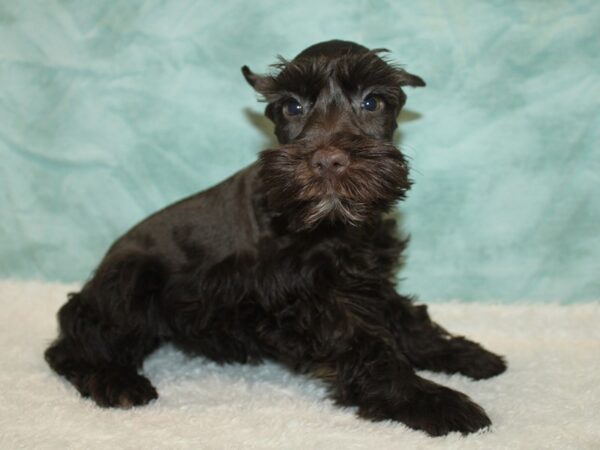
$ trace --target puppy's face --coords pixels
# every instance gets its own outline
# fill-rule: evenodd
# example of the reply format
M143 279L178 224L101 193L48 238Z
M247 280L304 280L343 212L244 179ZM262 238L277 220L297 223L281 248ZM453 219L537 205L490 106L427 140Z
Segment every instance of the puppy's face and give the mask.
M403 198L410 185L407 165L401 152L391 144L397 117L407 98L400 87L407 86L425 86L423 80L387 63L378 56L379 51L371 51L357 44L341 41L329 41L308 48L291 61L280 60L275 74L263 76L252 73L245 65L242 70L247 80L267 101L266 114L275 124L275 132L282 146L264 151L260 155L261 175L270 207L286 216L290 228L297 231L313 228L324 220L356 225L388 209L396 201Z

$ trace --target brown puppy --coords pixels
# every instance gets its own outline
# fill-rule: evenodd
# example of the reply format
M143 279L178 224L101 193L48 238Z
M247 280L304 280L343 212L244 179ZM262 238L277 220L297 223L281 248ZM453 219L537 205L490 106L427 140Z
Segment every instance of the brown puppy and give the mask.
M351 42L331 41L311 46L291 61L281 60L274 75L259 76L243 66L244 77L267 101L266 114L275 124L280 147L263 151L259 161L218 185L161 210L133 228L112 246L89 282L64 305L59 312L60 336L45 353L51 367L101 406L140 406L158 397L155 388L138 370L147 355L167 340L188 352L223 362L258 362L265 359L276 360L293 370L325 380L332 396L339 404L357 406L359 415L374 420L393 419L436 436L456 430L468 434L491 424L484 411L463 394L419 377L414 368L463 374L479 380L505 371L504 359L463 338L453 336L431 321L424 307L395 292L394 273L407 240L397 238L394 222L383 214L410 189L408 165L392 141L398 115L406 100L402 87L426 85L422 79L384 61L376 51Z

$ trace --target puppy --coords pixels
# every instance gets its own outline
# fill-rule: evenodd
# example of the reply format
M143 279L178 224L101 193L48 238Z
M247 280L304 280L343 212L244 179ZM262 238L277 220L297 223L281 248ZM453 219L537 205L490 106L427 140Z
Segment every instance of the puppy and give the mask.
M245 66L241 69L247 81L267 101L266 116L273 121L280 146L262 152L258 161L214 187L172 205L142 221L112 245L92 277L79 292L71 295L58 314L60 334L44 355L51 368L71 382L80 393L104 407L140 406L158 397L150 381L138 372L146 356L166 341L188 352L220 362L257 363L268 359L326 382L331 397L341 405L355 406L359 415L372 420L391 419L436 436L455 431L470 434L491 424L484 410L463 394L419 377L414 369L459 373L475 379L489 378L506 370L504 360L473 342L450 334L430 319L426 307L395 291L395 271L407 241L397 236L394 221L385 215L397 201L403 199L411 184L406 159L392 143L397 117L407 98L402 88L425 86L423 79L381 59L382 50L371 50L352 42L334 40L313 45L290 61L281 59L272 75L257 75Z

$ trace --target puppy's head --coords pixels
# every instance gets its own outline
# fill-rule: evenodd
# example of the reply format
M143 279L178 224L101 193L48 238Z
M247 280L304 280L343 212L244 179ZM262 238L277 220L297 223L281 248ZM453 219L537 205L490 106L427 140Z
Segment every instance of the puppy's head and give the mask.
M277 148L262 151L260 158L260 173L270 207L286 217L289 227L297 231L313 228L324 220L356 225L387 210L396 201L403 198L410 186L407 164L402 154L392 143L397 117L406 100L402 86L425 86L423 79L387 62L378 55L385 50L370 50L355 43L338 40L325 42L309 47L289 62L280 57L280 62L274 65L276 72L269 75L256 75L246 65L241 69L247 81L267 102L265 114L275 123L275 133L281 145Z

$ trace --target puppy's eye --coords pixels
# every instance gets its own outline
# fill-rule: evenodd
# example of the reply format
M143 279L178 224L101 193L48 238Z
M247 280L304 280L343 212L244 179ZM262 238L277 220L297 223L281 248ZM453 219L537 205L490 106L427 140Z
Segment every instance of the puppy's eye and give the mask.
M378 111L382 109L384 104L381 99L371 94L370 94L365 97L361 103L361 108L367 111L372 112Z
M291 100L286 101L284 105L283 106L283 111L285 115L290 116L295 116L299 115L303 113L303 107L298 101L294 99L289 99Z

